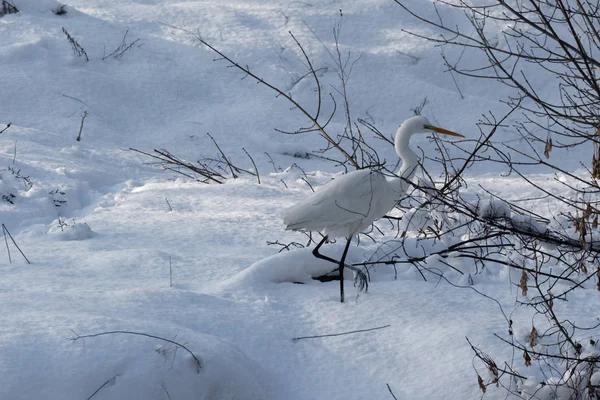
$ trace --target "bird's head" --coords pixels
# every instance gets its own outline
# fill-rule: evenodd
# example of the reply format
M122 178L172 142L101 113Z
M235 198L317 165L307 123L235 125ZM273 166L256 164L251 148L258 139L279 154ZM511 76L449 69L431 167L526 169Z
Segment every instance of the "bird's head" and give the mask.
M401 125L396 134L395 141L395 148L398 155L403 161L403 168L413 168L412 165L416 165L418 162L418 158L414 152L409 148L409 141L413 134L418 133L424 133L433 132L458 137L464 137L464 136L454 132L432 125L427 118L420 116L414 116L404 121Z
M419 115L410 118L404 121L401 126L398 133L401 131L407 136L411 136L416 133L425 133L434 132L447 135L458 137L465 137L462 135L454 132L432 125L426 117L420 116Z

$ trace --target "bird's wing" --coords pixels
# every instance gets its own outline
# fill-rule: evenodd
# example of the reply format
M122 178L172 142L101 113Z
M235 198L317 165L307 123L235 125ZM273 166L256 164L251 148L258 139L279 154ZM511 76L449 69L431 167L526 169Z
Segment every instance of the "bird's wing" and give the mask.
M383 174L377 171L365 169L351 172L336 179L326 185L300 203L287 209L284 213L283 219L287 229L304 229L314 231L322 231L331 236L351 236L366 223L368 225L374 220L386 214L395 204L391 197L396 197L391 192L390 185Z

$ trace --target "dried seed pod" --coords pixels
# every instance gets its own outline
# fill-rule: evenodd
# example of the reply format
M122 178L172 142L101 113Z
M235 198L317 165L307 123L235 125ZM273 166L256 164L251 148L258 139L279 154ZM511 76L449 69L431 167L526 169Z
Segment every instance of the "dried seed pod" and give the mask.
M534 325L530 333L530 346L533 347L537 344L538 334L537 330L536 329Z
M481 376L478 375L478 383L479 387L483 393L486 393L486 387Z
M523 355L525 367L526 366L528 367L531 366L531 358L526 350L525 350Z
M582 219L580 226L580 238L579 240L582 246L585 246L586 244L586 239L585 237L587 233L587 226L584 220Z
M553 147L552 140L550 137L548 137L545 145L544 154L547 159L549 158L551 152Z
M585 211L583 215L583 218L588 221L592 213L592 208L590 204L588 203Z
M527 296L528 287L527 284L528 278L527 274L525 270L523 270L519 285L522 290L522 296Z

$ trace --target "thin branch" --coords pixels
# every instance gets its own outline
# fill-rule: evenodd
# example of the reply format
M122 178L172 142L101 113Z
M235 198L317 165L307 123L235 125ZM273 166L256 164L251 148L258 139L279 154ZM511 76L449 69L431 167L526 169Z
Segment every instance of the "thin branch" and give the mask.
M368 329L358 330L346 332L332 334L328 334L311 336L298 337L292 338L292 341L298 341L298 340L315 338L328 337L338 336L356 333L365 332L381 329L383 329L392 326L390 325L384 325L386 326L382 326Z
M179 347L183 349L191 355L194 360L196 364L197 370L198 375L203 367L203 364L199 358L188 348L184 345L175 341L161 337L149 334L137 332L127 331L120 331L113 331L97 333L96 334L80 335L74 332L76 336L70 339L72 342L76 342L78 340L87 338L91 338L108 335L122 334L142 336L159 340L172 344Z

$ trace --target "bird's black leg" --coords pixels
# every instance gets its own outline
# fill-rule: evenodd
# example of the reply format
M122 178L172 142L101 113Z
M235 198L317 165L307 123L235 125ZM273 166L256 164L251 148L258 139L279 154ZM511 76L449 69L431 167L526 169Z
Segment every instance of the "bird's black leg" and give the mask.
M349 238L346 244L342 257L340 261L334 259L330 257L325 256L319 253L320 247L327 241L328 237L326 235L317 245L312 252L315 257L337 264L338 264L339 275L340 279L340 294L341 302L344 302L344 275L343 275L345 264L345 259L348 252L349 248L352 238ZM360 270L356 271L360 274ZM363 280L366 282L366 279Z
M324 238L317 245L312 252L315 257L337 264L339 263L339 261L321 254L319 252L320 247L328 240L328 236L324 236Z
M344 274L345 260L352 238L351 236L347 241L345 248L340 261L339 264L340 286L340 297L342 304L344 301Z

